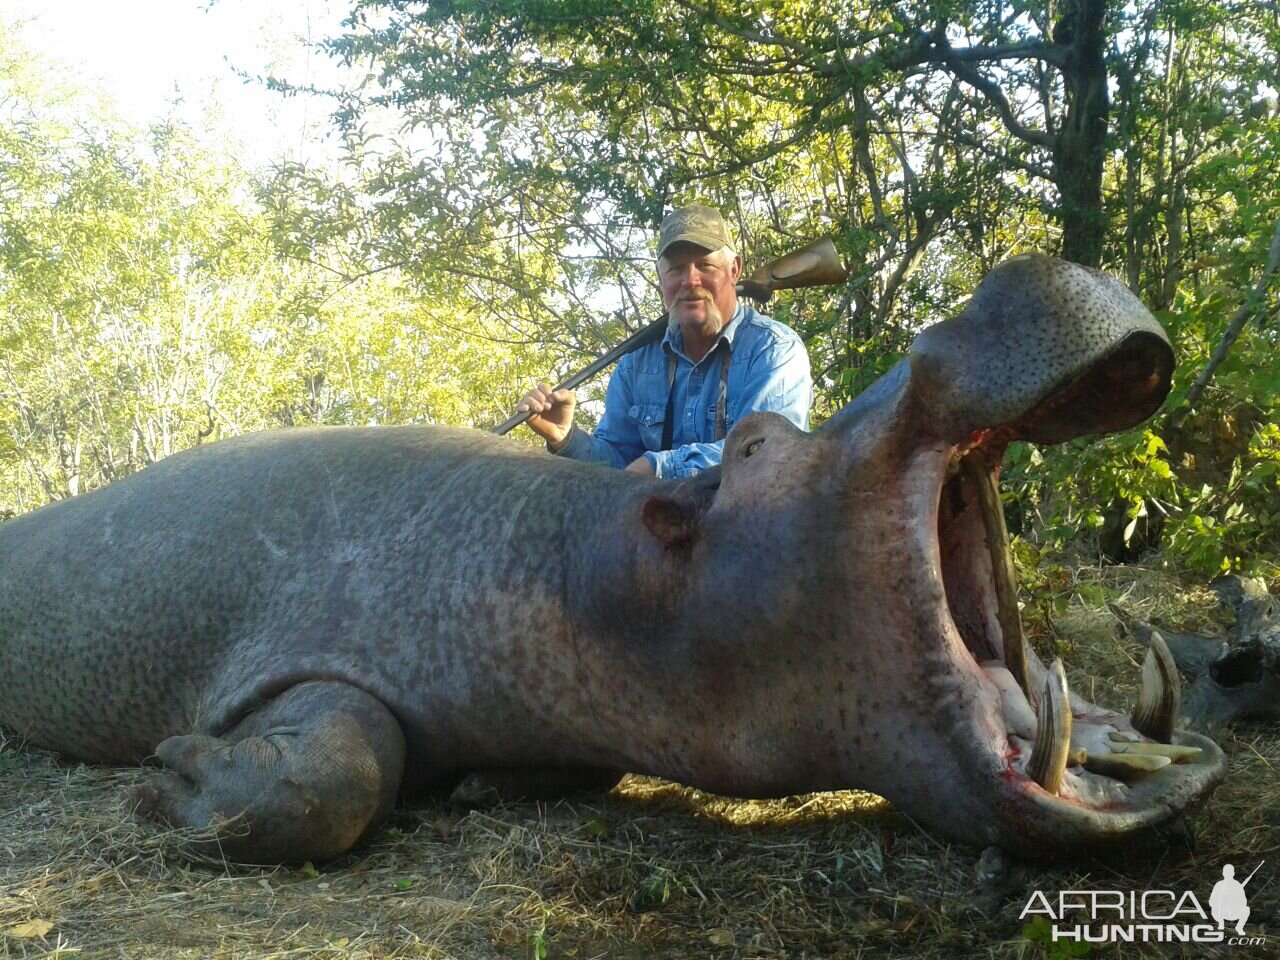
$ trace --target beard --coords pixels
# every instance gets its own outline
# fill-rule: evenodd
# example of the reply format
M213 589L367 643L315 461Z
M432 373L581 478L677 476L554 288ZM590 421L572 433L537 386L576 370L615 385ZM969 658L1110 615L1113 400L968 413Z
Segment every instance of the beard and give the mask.
M700 301L704 304L703 317L697 318L681 317L680 324L685 332L705 337L712 337L719 333L725 324L725 319L709 292L702 290L686 298L682 298L681 302Z

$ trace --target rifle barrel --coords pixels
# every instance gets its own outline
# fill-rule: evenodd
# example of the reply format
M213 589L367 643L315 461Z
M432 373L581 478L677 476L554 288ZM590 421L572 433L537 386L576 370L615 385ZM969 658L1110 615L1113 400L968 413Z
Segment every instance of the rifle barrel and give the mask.
M668 313L662 315L598 358L586 367L572 375L557 385L555 389L574 389L623 356L661 338L668 324ZM533 416L532 411L524 411L513 415L490 432L499 435L504 435Z

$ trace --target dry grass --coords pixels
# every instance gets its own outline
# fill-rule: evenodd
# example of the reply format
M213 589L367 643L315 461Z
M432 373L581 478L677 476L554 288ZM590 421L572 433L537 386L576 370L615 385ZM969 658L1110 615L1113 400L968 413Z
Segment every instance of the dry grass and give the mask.
M1053 867L1017 866L994 884L975 881L978 852L935 841L872 795L851 792L742 803L643 778L630 778L610 795L545 805L513 805L462 815L439 803L400 809L369 845L318 870L265 869L191 860L180 836L137 821L123 810L121 795L144 774L65 763L41 751L9 748L0 753L0 957L236 958L637 958L641 957L808 958L1051 957L1047 945L1026 939L1018 915L1031 890L1189 888L1203 901L1227 861L1247 872L1261 859L1269 860L1250 887L1251 930L1269 934L1268 944L1254 947L1127 946L1095 949L1093 957L1280 957L1280 726L1242 727L1223 741L1232 759L1229 780L1188 824L1198 838L1194 854L1180 843L1162 853ZM1106 705L1124 705L1135 698L1141 649L1117 636L1105 608L1073 599L1048 622L1028 613L1036 647L1063 653L1073 687ZM1140 616L1191 629L1216 619L1213 597L1148 569L1073 570L1086 595L1101 590Z

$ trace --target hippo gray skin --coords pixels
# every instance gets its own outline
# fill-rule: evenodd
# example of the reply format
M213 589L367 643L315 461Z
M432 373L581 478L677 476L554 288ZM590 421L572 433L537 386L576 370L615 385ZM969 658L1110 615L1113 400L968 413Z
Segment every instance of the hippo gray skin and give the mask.
M1173 355L1162 329L1122 285L1096 272L1045 257L1026 255L993 270L962 314L923 331L905 360L811 435L769 412L745 415L727 435L722 468L673 482L556 458L479 431L426 427L292 429L248 435L188 450L103 489L50 505L0 525L0 722L36 744L85 760L132 765L156 756L164 765L141 795L147 810L178 826L219 828L226 856L261 862L317 860L344 852L385 818L402 789L453 783L472 771L555 770L579 780L642 772L742 798L857 787L880 793L921 824L964 843L1049 855L1145 836L1206 795L1224 773L1224 755L1210 739L1172 730L1166 658L1150 661L1137 721L1070 695L1059 662L1047 669L1021 642L994 482L1005 446L1016 438L1050 442L1132 426L1156 411L1168 389Z

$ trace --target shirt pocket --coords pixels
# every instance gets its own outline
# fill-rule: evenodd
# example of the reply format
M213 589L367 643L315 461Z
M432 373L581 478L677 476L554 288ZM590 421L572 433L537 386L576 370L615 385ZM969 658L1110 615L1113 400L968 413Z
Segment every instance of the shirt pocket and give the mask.
M635 422L644 447L646 451L659 451L662 447L663 434L665 417L665 404L632 404L628 411L628 415Z

